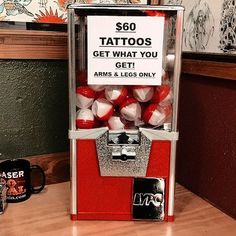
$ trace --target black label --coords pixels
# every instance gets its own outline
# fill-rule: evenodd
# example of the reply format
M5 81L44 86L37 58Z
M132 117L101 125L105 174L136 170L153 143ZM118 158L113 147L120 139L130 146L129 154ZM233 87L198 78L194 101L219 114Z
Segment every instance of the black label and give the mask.
M151 219L160 220L160 221L164 219L164 199L165 183L164 179L160 178L136 178L134 179L133 190L133 218L136 219Z

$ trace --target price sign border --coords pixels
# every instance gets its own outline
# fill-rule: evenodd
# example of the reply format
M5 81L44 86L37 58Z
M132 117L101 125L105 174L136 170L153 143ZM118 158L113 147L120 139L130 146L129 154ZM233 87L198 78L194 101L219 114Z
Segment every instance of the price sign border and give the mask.
M161 80L163 64L164 40L164 25L165 19L161 16L156 17L144 16L105 16L89 15L87 18L87 55L88 77L88 84L119 85L161 85ZM114 69L110 69L109 66L111 63L111 58L105 62L105 60L109 58L105 56L102 58L99 57L95 58L91 58L91 55L96 47L98 49L102 46L98 44L94 46L94 41L98 40L100 35L100 44L102 36L105 41L107 34L104 30L108 31L108 37L109 36L114 38L114 32L110 33L109 30L112 31L112 23L119 21L128 22L132 21L136 23L136 25L142 21L142 24L150 26L150 21L156 28L156 30L153 30L154 26L148 29L149 31L147 34L152 36L152 42L158 50L157 51L159 54L159 58L145 64L143 60L148 58L141 58L141 60L135 60L138 58L132 58L136 64L141 63L141 66L138 67L145 71L143 68L151 67L154 72L149 74L151 77L157 75L157 78L148 78L146 77L140 78L139 75L147 75L148 73L141 74L141 72L135 69L133 74L130 72L125 73L121 73L122 77L116 76ZM110 70L104 71L104 77L95 77L96 68L106 68L106 65ZM101 33L97 31L99 31L99 26L105 22L111 27L107 29L105 26ZM114 47L110 46L109 49L114 49L110 51L115 53ZM124 51L129 51L129 47L123 48ZM116 57L113 61L118 59L123 60L123 58ZM147 31L144 26L142 30ZM129 34L134 36L133 32ZM144 20L149 21L144 23ZM158 41L159 43L154 42ZM120 35L121 33L118 31ZM137 73L135 74L135 70ZM105 34L106 36L102 35Z

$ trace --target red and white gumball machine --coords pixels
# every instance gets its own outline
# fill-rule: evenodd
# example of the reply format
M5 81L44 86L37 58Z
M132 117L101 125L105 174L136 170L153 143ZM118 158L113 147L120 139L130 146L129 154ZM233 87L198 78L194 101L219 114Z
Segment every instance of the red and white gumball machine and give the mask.
M178 138L177 124L182 33L183 11L182 6L134 5L104 5L82 4L69 4L68 11L69 59L69 82L70 122L69 126L71 173L71 220L141 220L174 221L174 200L176 145Z

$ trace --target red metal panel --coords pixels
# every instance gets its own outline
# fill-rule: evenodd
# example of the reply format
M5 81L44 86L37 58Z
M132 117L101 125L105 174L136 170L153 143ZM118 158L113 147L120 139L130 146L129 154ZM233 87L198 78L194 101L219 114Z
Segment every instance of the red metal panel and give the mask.
M149 177L158 177L165 176L165 177L169 176L169 172L170 152L170 146L171 142L169 141L161 141L154 140L152 143L151 151L149 161L147 173L148 178Z
M112 214L124 215L128 215L127 219L130 219L131 207L132 178L121 177L102 177L100 176L96 150L95 140L80 140L77 142L78 158L78 213L82 215L86 213L91 215L91 219L96 218L100 218L98 215L102 214L105 217L102 219L107 219L112 218ZM89 219L89 216L84 218Z
M165 216L164 220L168 220L167 216L168 208L169 178L170 155L170 150L171 142L169 141L159 141L155 140L153 141L152 142L152 146L149 161L147 173L147 177L156 177L165 178Z
M96 148L95 140L77 140L77 154L78 162L77 160L78 180L78 219L96 219L119 220L132 220L132 195L133 177L104 177L100 176ZM170 153L170 141L153 141L151 153L147 173L147 177L161 177L166 178L167 185L165 189L168 190L169 161ZM167 204L168 197L168 192L166 192L165 201ZM166 203L166 211L167 213L167 205Z

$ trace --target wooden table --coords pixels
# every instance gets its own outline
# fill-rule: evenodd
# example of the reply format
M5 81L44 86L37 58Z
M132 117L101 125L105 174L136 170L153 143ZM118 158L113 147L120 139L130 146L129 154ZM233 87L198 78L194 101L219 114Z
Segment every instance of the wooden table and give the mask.
M130 222L126 221L87 221L71 222L69 215L69 182L47 186L44 192L34 195L28 200L21 203L9 204L4 214L0 216L0 236L26 236L30 235L57 236L81 236L86 235L93 236L116 236L120 235L125 236L173 236L236 236L236 223L234 219L226 215L203 200L179 185L176 186L176 192L175 213L176 219L174 223L161 222L163 223L152 222L134 221Z

